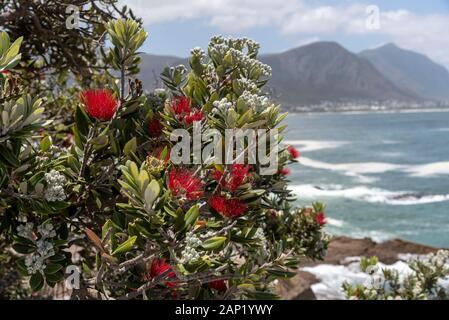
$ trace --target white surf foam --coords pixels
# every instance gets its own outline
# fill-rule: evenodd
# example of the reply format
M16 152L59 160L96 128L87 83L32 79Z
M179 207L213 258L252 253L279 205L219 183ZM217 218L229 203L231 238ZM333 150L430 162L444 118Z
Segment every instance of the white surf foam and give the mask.
M382 152L378 154L381 156L387 158L395 158L400 157L404 154L400 152Z
M345 222L341 220L336 219L328 217L326 217L326 221L327 225L328 225L340 228L344 226L345 224Z
M353 285L360 284L365 284L369 286L371 278L365 273L361 271L359 262L353 262L345 266L324 264L313 267L309 267L301 268L302 271L308 272L316 276L321 281L311 286L311 288L318 300L337 299L344 299L346 298L342 289L342 284L346 281ZM379 264L380 269L387 267L398 271L402 277L412 271L405 262L399 261L391 265L387 265L380 263Z
M303 157L298 160L304 166L316 169L328 170L338 172L348 176L354 176L360 178L373 178L360 176L364 174L379 174L394 171L404 172L414 177L431 177L441 175L449 175L449 162L438 162L419 165L408 165L378 162L347 163L340 163L336 164L318 161L305 157Z
M345 198L372 203L377 203L393 205L415 205L449 201L449 194L445 195L421 195L408 191L391 191L378 188L371 188L364 186L358 186L346 188L340 185L326 185L318 186L308 184L304 185L294 185L289 188L299 197L306 198L313 198L318 199L322 197L326 197Z
M349 144L349 142L347 141L328 141L308 140L286 140L288 141L284 141L284 143L290 145L297 146L300 152L308 152L326 149L333 149Z
M408 166L404 171L405 171L416 177L430 177L440 175L448 175L449 173L449 162L435 162L437 163L432 163L421 165Z
M405 167L404 165L400 165L388 163L375 162L353 163L347 163L333 164L319 161L315 160L305 157L300 157L299 161L302 165L318 169L322 169L334 171L338 171L343 172L349 174L376 174L383 173L396 170L401 169Z

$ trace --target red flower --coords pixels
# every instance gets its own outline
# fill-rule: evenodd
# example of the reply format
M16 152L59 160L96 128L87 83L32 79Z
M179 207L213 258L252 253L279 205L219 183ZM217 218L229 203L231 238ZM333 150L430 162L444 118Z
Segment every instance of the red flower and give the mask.
M196 121L200 121L203 119L204 115L205 114L201 111L194 111L196 112L192 112L185 116L184 120L187 125L189 125Z
M204 192L203 191L204 184L202 180L194 175L193 173L188 170L178 169L172 169L169 174L169 178L168 187L174 196L178 197L181 196L185 196L189 201L198 199L203 196Z
M172 106L173 110L176 115L180 115L184 113L191 113L190 100L188 97L177 97L172 100Z
M110 120L114 115L117 109L119 102L115 98L112 93L112 92L106 89L90 89L82 92L80 96L82 102L85 106L87 113L92 117L99 120Z
M285 167L284 167L280 169L278 173L282 175L286 175L284 176L290 175L291 172L289 168Z
M216 280L208 283L209 287L216 290L220 292L226 292L227 288L227 286L224 280Z
M220 170L215 170L214 175L214 179L219 182L222 187L234 193L244 182L248 178L249 174L249 167L242 164L235 164L231 166L231 168L224 178L223 174Z
M326 218L323 212L318 212L316 216L316 220L319 225L322 226L326 224Z
M170 279L176 278L176 274L172 270L172 269L171 265L165 262L165 259L154 259L152 262L149 276L145 276L146 280L150 280L163 274L168 271L169 271L166 275L165 277L168 278L172 278ZM170 288L176 286L176 282L165 282L165 286Z
M154 117L149 121L148 125L148 129L150 137L157 138L155 137L159 137L162 133L162 126L158 118L156 117Z
M0 72L4 75L8 75L10 72L8 70L4 70Z
M238 199L227 199L221 196L215 195L209 199L209 205L216 211L222 215L226 217L238 217L242 215L247 209L247 205Z
M287 149L291 156L291 157L295 159L299 157L300 155L299 151L297 149L290 145Z

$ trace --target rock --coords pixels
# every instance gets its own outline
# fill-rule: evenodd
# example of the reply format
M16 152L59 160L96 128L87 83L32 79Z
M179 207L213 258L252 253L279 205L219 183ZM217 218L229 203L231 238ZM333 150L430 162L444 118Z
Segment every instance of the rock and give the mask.
M318 283L319 281L315 276L310 273L302 271L299 271L297 275L290 279L286 280L280 281L276 289L277 294L286 300L315 300L316 298L311 288L314 283Z

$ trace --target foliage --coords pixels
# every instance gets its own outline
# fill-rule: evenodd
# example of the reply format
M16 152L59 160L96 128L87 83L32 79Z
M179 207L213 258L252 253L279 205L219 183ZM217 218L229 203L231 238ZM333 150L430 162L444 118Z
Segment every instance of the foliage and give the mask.
M361 260L361 269L371 275L371 284L353 286L348 283L343 283L343 288L346 294L349 299L372 300L408 300L447 299L449 293L447 287L447 283L449 275L449 252L441 250L434 254L430 254L423 258L414 258L408 262L409 272L405 274L401 274L397 270L389 268L379 268L377 259L373 257L369 259L365 258Z
M280 130L276 142L282 142L285 125L280 124L286 115L262 93L263 88L270 76L270 68L257 60L259 45L248 39L212 38L207 54L200 49L192 50L189 72L183 65L165 70L161 76L167 87L144 96L140 81L134 78L139 62L138 51L148 35L134 20L118 19L107 23L104 28L113 42L104 64L115 69L96 79L100 86L82 91L71 115L44 113L42 107L43 101L24 91L11 72L3 72L1 77L0 166L0 231L6 243L11 244L18 269L33 291L62 283L66 266L76 263L82 271L81 288L73 291L72 297L81 297L84 289L95 289L103 298L144 299L274 298L270 285L275 279L293 276L301 258L321 259L325 253L328 240L322 231L324 206L315 203L311 208L294 208L285 168L298 156L296 150L284 145L277 150L280 168L271 175L262 175L260 161L247 165L207 162L180 165L171 160L176 143L170 139L170 134L180 127L191 132L201 123L202 132L212 128L223 134L228 129ZM2 40L0 52L7 52L3 70L10 70L20 57L17 46ZM78 260L71 255L75 250L82 255ZM76 96L76 90L68 94Z
M12 39L23 38L22 62L15 71L21 73L24 80L33 80L32 85L37 89L42 89L44 84L49 85L49 81L44 82L38 81L46 77L59 81L70 73L86 84L90 82L92 73L103 66L96 63L102 58L97 54L104 40L103 35L105 31L104 23L113 18L117 15L121 17L134 17L132 12L125 7L121 8L117 7L117 0L58 0L34 1L24 0L0 0L0 30L8 32Z

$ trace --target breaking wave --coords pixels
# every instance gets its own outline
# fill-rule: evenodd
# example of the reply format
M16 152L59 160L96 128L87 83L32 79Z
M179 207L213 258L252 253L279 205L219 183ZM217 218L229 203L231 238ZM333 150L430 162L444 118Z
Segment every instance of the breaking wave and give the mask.
M328 197L345 198L359 201L392 205L417 205L434 203L439 202L449 201L449 194L443 195L426 195L405 191L390 191L377 188L371 188L364 186L357 186L349 188L344 188L343 186L339 185L313 186L315 185L296 185L291 187L292 191L299 196L305 198L313 198Z
M334 164L315 160L305 157L303 157L298 160L304 166L317 169L321 169L339 172L345 175L350 176L363 177L362 174L379 174L392 171L398 171L407 173L411 176L418 177L431 177L441 175L449 175L449 161L443 162L439 162L417 165L408 165L388 163L378 162L345 163Z
M300 152L308 152L321 150L326 149L334 149L348 144L351 142L345 141L328 141L308 140L288 140L283 142L286 144L296 146L298 147Z

